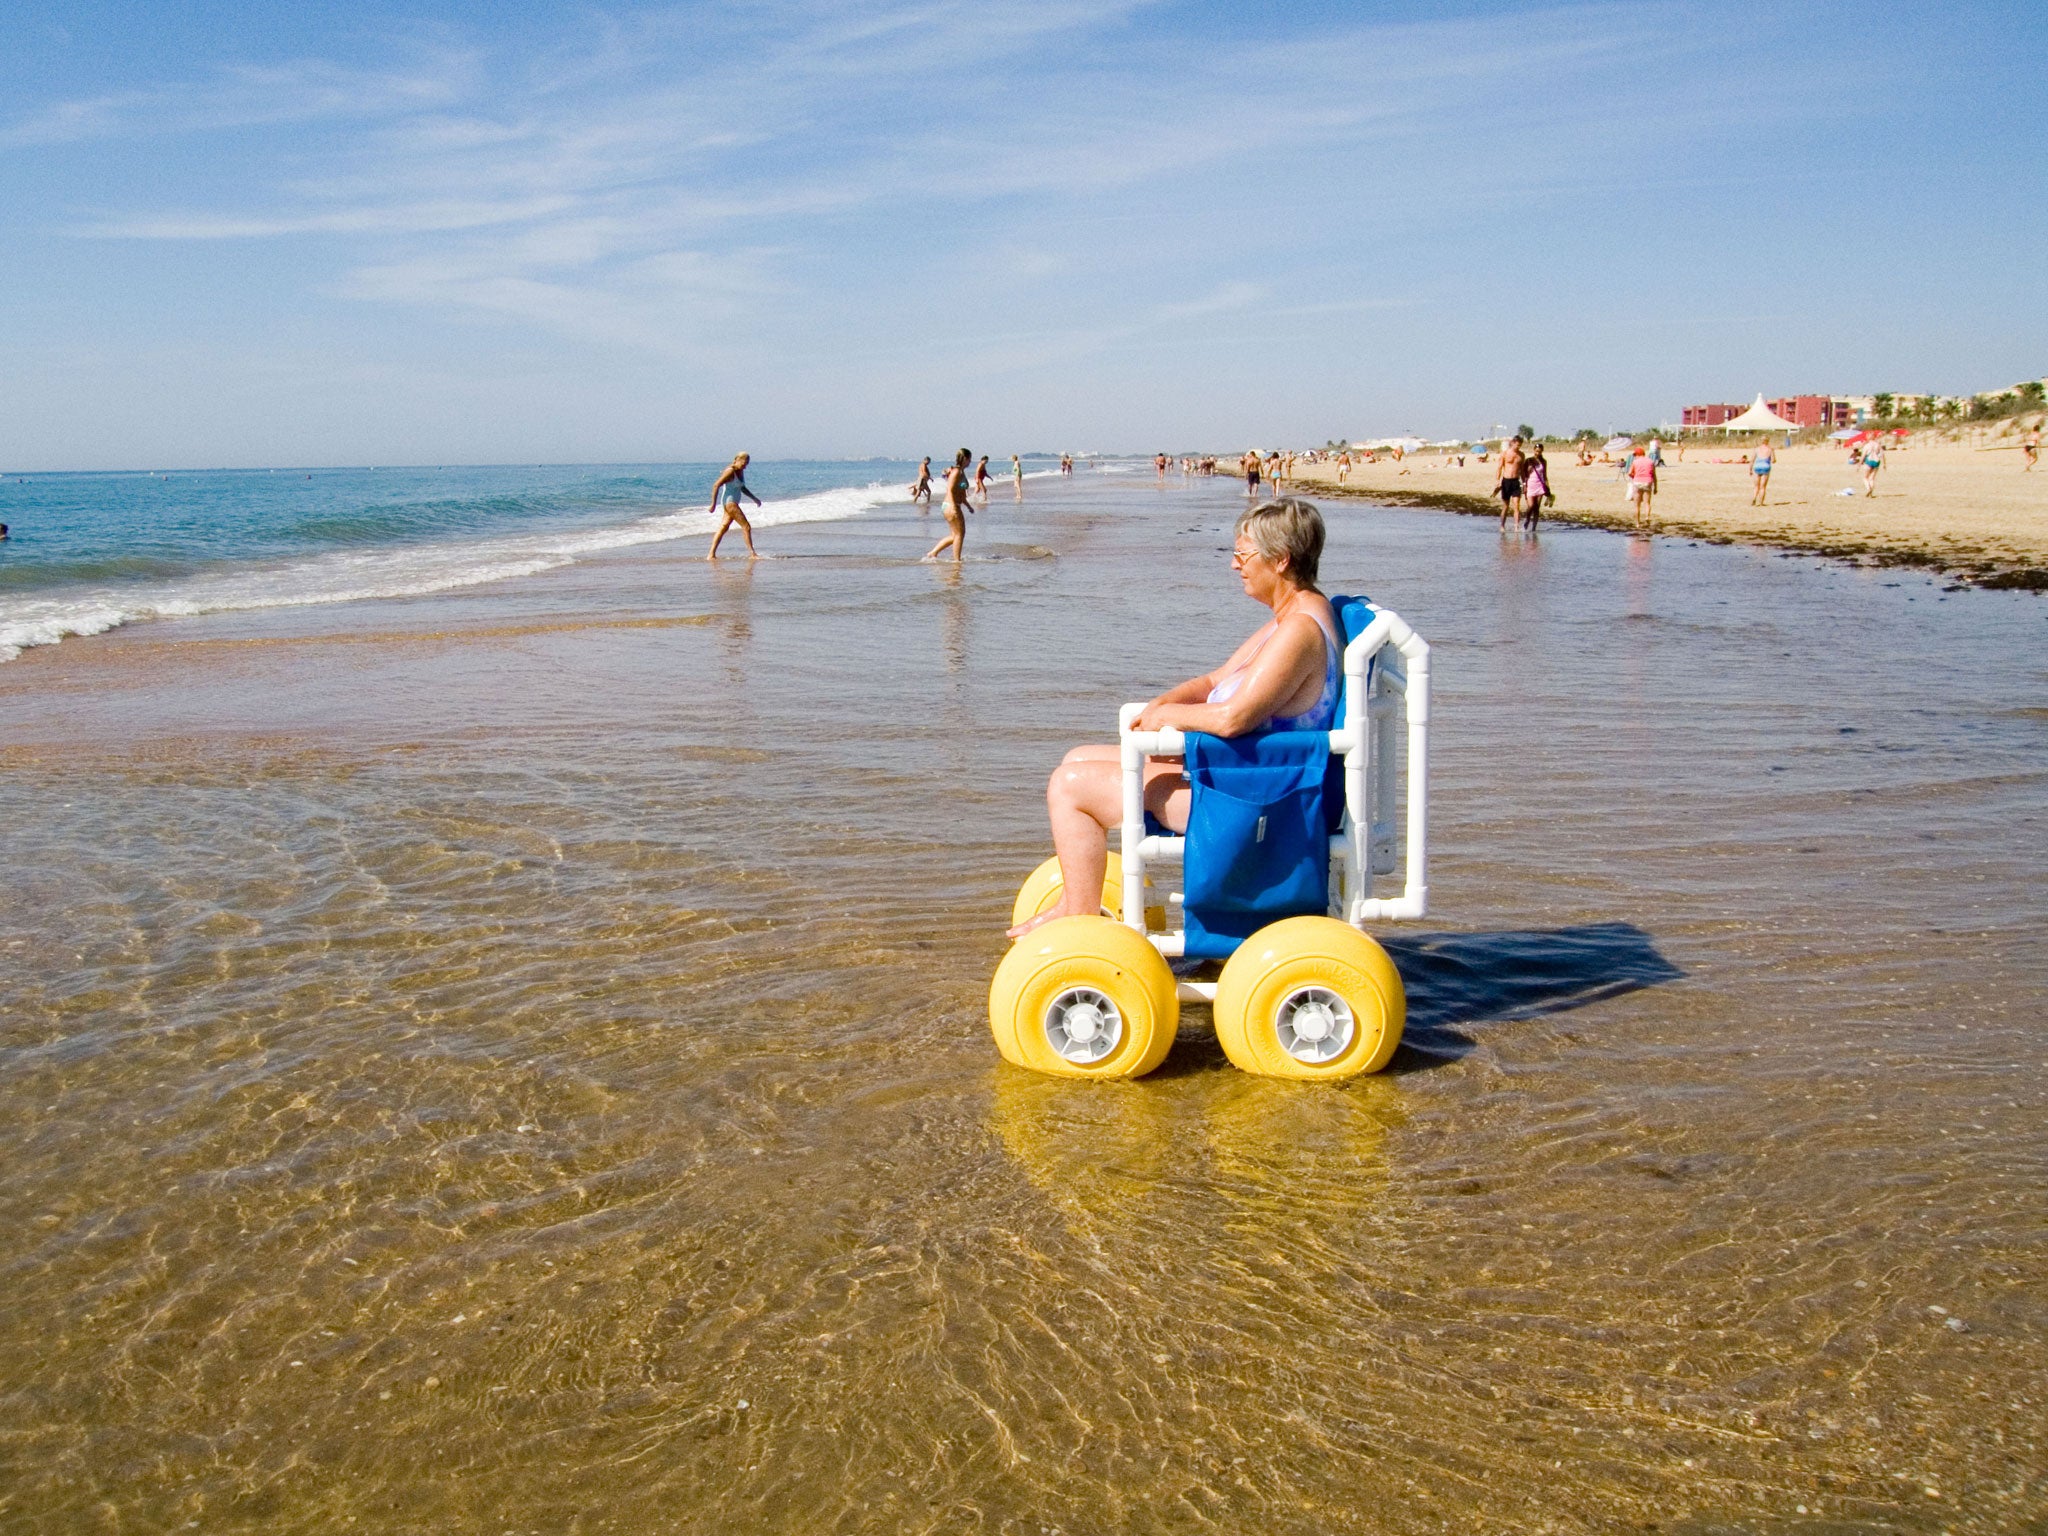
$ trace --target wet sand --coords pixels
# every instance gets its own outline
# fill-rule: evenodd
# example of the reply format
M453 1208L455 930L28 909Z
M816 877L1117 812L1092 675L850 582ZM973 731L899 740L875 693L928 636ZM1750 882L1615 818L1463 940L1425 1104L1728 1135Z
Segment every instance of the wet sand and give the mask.
M1104 735L1118 704L1210 663L1258 619L1228 576L1231 486L1080 476L975 516L964 570L909 564L936 534L911 512L775 531L776 560L707 568L692 540L442 598L153 625L41 650L0 669L1 1115L11 1134L0 1216L1 1506L12 1529L599 1531L2027 1531L2047 1513L2042 893L2048 733L2039 599L1774 554L1561 528L1506 542L1467 518L1333 501L1328 583L1396 605L1437 647L1432 916L1383 933L1411 990L1410 1038L1386 1075L1311 1091L1235 1074L1192 1009L1165 1069L1135 1084L1054 1083L999 1063L983 1004L1013 886L1044 854L1043 777L1067 744Z
M1864 497L1861 474L1847 468L1845 451L1835 446L1782 448L1763 507L1749 505L1754 485L1739 446L1689 443L1683 463L1670 446L1653 507L1655 524L1663 531L1695 538L1744 541L1821 553L1862 563L1934 569L1971 584L2048 590L2048 464L2024 475L2016 440L1989 438L1982 444L1917 440L1888 459L1872 499ZM1353 467L1344 493L1498 516L1499 504L1490 498L1495 466L1468 456L1463 467L1445 465L1440 453ZM1557 501L1544 516L1581 525L1620 530L1634 520L1614 463L1578 468L1569 452L1550 457ZM1300 484L1311 494L1336 494L1335 467L1303 465Z

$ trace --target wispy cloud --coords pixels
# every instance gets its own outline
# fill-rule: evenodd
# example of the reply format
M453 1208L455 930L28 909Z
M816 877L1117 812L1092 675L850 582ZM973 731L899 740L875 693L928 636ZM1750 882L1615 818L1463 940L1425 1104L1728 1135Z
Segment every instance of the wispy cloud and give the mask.
M0 126L0 150L54 145L96 139L152 137L337 118L371 119L428 110L449 103L475 86L477 57L464 51L440 50L408 67L362 71L319 60L299 60L270 65L229 65L205 79L147 90L124 91L54 103Z
M1159 305L1156 311L1157 319L1164 321L1182 320L1248 308L1266 297L1267 289L1260 284L1238 281L1223 284L1209 293L1191 300Z
M180 214L136 216L80 225L78 233L105 238L180 241L245 240L318 233L362 235L428 233L527 223L570 211L576 204L567 197L503 201L428 201L387 206L356 206L324 211L272 216Z
M806 269L867 264L886 280L894 247L912 241L971 251L984 228L993 256L959 263L960 281L1087 280L1088 257L1054 233L1068 210L1166 190L1261 211L1277 198L1329 195L1329 186L1275 185L1273 167L1336 166L1349 177L1437 180L1471 171L1472 121L1485 121L1534 76L1611 74L1654 30L1641 7L1603 6L1536 13L1511 32L1467 21L1342 28L1219 54L1185 39L1151 68L1092 45L1147 7L1138 0L905 0L859 8L802 2L597 17L580 40L509 61L480 46L447 45L376 72L314 62L235 67L180 87L58 104L0 131L0 146L346 118L350 131L327 137L241 207L101 211L72 225L81 236L157 241L331 240L344 255L331 290L361 301L490 314L611 345L674 353L746 310L794 294ZM1226 267L1188 298L1144 306L1130 326L1181 323L1289 301L1272 282L1233 277ZM1595 95L1585 112L1604 124L1620 108ZM1041 329L1024 349L1073 344Z

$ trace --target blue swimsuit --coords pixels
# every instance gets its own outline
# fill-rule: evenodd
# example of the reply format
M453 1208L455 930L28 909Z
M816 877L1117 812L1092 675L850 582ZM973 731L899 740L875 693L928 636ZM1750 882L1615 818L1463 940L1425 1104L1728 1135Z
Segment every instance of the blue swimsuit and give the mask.
M1326 663L1322 690L1313 704L1301 713L1292 716L1276 715L1263 726L1247 734L1260 735L1276 731L1306 730L1327 731L1334 728L1340 669L1340 653L1335 637L1319 614L1311 611L1310 615L1322 631L1325 641ZM1252 661L1273 635L1269 634L1239 668L1211 690L1205 702L1222 703L1234 696L1248 672ZM1276 634L1278 619L1271 621Z

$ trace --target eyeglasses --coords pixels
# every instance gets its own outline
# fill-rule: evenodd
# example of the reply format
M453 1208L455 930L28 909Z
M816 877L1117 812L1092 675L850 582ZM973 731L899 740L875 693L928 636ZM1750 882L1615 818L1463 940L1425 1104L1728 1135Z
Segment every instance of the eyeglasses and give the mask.
M1241 566L1253 559L1260 558L1260 553L1256 548L1251 549L1237 547L1232 550L1231 565L1236 566Z

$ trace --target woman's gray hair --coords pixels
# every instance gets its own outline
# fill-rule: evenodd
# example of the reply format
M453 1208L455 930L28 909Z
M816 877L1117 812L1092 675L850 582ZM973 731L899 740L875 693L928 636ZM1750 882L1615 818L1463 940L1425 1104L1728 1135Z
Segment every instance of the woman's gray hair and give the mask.
M1237 520L1234 536L1246 538L1269 563L1277 564L1284 558L1289 576L1304 587L1315 587L1326 534L1324 519L1315 505L1297 497L1284 497L1246 509Z

